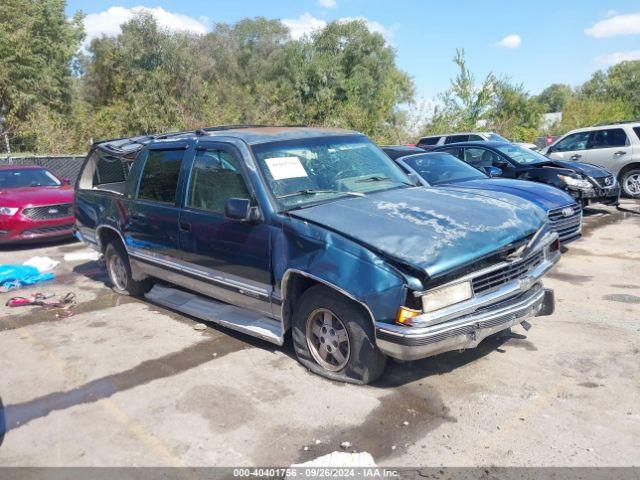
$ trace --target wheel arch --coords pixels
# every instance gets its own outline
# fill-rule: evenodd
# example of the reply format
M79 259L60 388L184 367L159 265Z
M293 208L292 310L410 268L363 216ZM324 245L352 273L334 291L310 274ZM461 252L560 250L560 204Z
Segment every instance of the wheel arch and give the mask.
M286 270L282 278L281 284L282 304L282 313L283 331L290 329L293 312L296 303L305 291L314 286L318 285L322 285L327 287L358 305L370 320L374 336L376 335L376 325L375 318L371 310L366 304L344 289L326 280L298 269L291 268Z
M622 177L627 171L635 169L639 169L640 171L640 162L638 161L634 161L627 164L623 167L620 170L618 174L618 180L620 181Z
M126 244L122 236L118 230L111 226L107 225L101 225L96 228L96 236L98 244L100 251L104 254L106 247L109 243L115 239L120 240L121 244L126 251Z

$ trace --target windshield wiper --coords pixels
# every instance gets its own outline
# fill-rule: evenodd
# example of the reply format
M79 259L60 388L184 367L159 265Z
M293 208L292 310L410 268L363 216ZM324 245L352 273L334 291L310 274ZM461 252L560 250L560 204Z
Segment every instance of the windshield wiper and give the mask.
M303 189L291 193L277 196L276 198L279 199L303 195L314 195L324 193L335 193L347 195L361 197L365 194L358 192L344 191L325 189Z
M388 177L384 176L373 175L368 177L355 180L356 183L373 182L386 181L390 180Z

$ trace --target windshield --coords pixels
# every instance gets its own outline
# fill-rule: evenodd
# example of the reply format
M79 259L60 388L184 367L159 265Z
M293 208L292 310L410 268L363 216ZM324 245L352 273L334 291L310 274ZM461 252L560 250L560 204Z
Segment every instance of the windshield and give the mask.
M488 136L488 140L493 141L505 142L509 142L510 141L503 137L498 134L494 133L489 133Z
M8 170L0 170L0 188L17 188L26 187L49 186L59 186L62 184L52 173L45 169L12 169Z
M254 145L252 149L271 191L283 208L288 209L326 201L347 196L361 196L376 191L407 186L411 186L406 176L380 149L363 136L341 136L335 137L303 139Z
M414 155L403 159L406 164L431 185L460 182L469 180L489 178L486 175L464 162L449 154L440 153Z
M543 163L549 161L549 159L536 151L514 144L503 145L495 147L501 152L513 160L522 165Z

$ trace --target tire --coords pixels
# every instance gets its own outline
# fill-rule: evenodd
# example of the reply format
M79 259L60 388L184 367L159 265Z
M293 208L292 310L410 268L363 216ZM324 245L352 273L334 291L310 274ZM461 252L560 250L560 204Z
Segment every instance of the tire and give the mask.
M386 364L386 356L381 353L375 343L375 335L371 321L360 306L331 289L323 286L315 286L305 291L294 307L292 331L293 343L299 362L313 372L330 379L348 383L367 384L378 378L382 373Z
M132 276L128 255L125 250L120 241L116 240L108 244L105 250L105 264L111 283L111 287L116 293L138 297L142 296L151 289L152 283L150 279L145 279L141 281L134 280Z
M640 169L635 168L627 171L622 174L620 178L620 183L624 194L632 198L640 198Z

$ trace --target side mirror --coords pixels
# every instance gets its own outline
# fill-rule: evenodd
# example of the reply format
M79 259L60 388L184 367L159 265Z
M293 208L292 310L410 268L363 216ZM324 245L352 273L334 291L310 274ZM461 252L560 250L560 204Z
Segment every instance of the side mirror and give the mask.
M491 168L497 168L501 170L501 172L502 174L502 170L506 169L509 165L508 162L507 162L503 160L498 160L500 161L495 162L495 166Z
M416 174L409 172L408 171L407 175L414 186L421 186L423 185L420 179Z
M64 185L69 185L71 184L71 180L67 178L62 178L61 181Z
M258 207L251 205L251 201L249 199L231 198L225 202L224 216L228 219L243 222L254 222L260 220L260 213Z
M483 167L482 169L488 176L493 177L501 176L503 172L501 168L496 167L492 166L487 166L489 167Z

